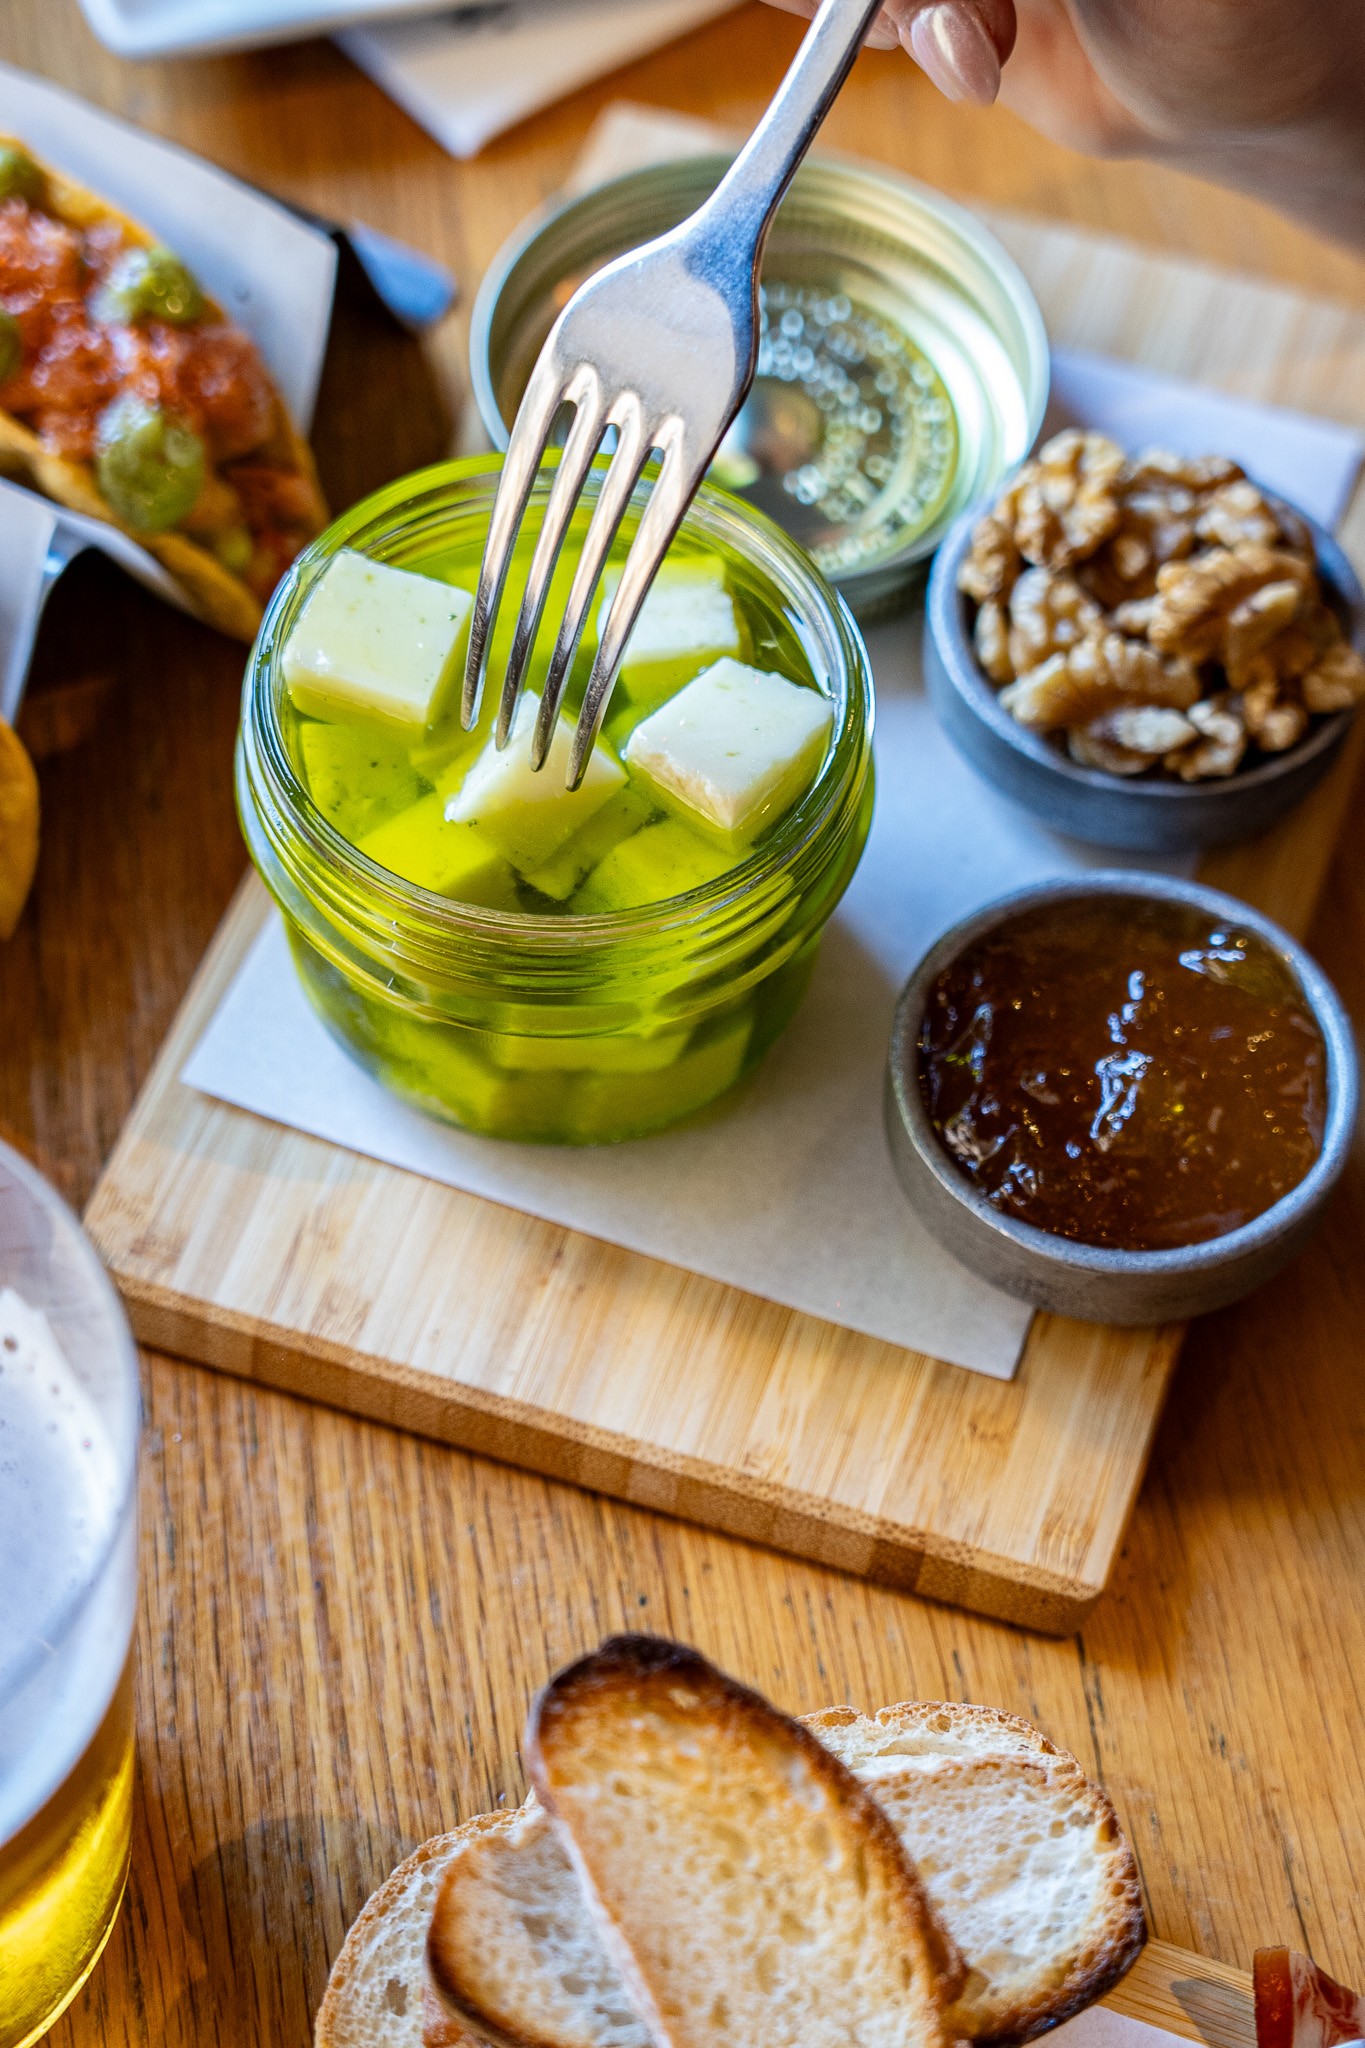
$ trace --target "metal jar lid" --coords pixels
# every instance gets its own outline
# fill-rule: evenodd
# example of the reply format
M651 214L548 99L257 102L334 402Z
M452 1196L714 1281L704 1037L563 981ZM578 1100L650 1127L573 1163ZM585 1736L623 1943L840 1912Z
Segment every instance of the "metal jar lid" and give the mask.
M754 388L714 464L711 477L768 513L803 545L863 622L897 608L961 509L989 493L1028 452L1043 416L1049 380L1048 345L1038 306L1012 258L968 212L915 181L848 159L817 155L802 166L775 220L762 267L764 330ZM495 446L505 448L511 419L552 320L581 281L608 260L679 223L713 190L732 157L715 152L637 170L531 216L503 247L485 277L471 317L471 373L478 410Z

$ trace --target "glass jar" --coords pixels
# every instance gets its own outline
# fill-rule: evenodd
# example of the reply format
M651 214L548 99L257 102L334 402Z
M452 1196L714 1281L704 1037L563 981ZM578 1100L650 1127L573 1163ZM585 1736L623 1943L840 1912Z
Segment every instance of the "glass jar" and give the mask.
M776 527L721 491L704 486L682 526L682 538L724 558L732 585L780 624L835 710L832 740L816 783L740 865L700 889L636 909L591 916L538 917L471 907L397 878L349 845L311 802L289 747L280 655L311 587L341 547L434 575L453 556L482 548L502 458L482 456L437 466L376 493L335 522L297 561L270 604L248 667L237 759L238 805L249 852L283 915L301 984L329 1032L382 1084L419 1109L487 1136L564 1143L610 1142L659 1130L704 1106L750 1071L791 1019L809 980L821 931L852 876L870 826L872 691L865 649L848 612L799 549ZM648 494L648 482L638 489L611 558L622 560ZM534 533L548 497L549 472L538 481L527 518ZM492 665L487 690L500 687L501 669Z

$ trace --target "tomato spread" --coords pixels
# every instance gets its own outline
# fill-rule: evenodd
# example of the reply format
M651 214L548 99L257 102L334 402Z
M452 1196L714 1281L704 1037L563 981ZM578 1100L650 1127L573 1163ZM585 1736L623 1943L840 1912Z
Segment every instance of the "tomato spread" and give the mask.
M168 250L143 248L112 218L81 225L47 210L43 175L15 150L5 149L0 179L0 410L23 422L50 453L93 467L99 489L121 522L136 532L184 531L207 547L263 599L316 525L311 483L296 473L277 419L277 398L253 341L208 305L191 274Z
M1001 1212L1078 1242L1126 1250L1172 1248L1217 1237L1254 1219L1302 1181L1320 1151L1326 1115L1326 1049L1296 977L1270 946L1251 932L1187 905L1097 894L1027 911L973 944L939 976L928 997L919 1048L920 1089L938 1139L954 1163Z

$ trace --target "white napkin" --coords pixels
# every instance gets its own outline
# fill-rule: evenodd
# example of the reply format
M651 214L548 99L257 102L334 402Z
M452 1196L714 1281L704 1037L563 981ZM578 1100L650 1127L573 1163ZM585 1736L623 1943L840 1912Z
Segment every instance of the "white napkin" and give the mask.
M161 236L190 264L212 298L253 335L295 421L306 431L311 422L330 320L337 256L331 238L221 171L22 71L0 64L0 131L21 138L38 155L86 185ZM6 484L0 497L0 715L11 720L17 709L37 621L51 583L45 566L58 567L86 546L98 546L160 596L189 609L178 588L149 553L101 522L69 513L21 486Z
M737 0L495 0L493 4L432 17L346 29L335 38L347 55L455 157L470 158L496 135L568 93L729 10Z
M1104 2005L1094 2005L1054 2030L1049 2039L1061 2048L1191 2048L1188 2039L1116 2011Z
M1073 425L1101 425L1122 447L1134 451L1156 444L1190 456L1215 451L1239 462L1263 487L1293 502L1333 533L1350 504L1365 449L1360 434L1335 422L1228 395L1146 371L1136 365L1077 351L1053 350L1049 404L1039 439Z
M12 725L22 700L31 654L44 605L56 580L73 557L91 546L99 548L162 598L185 612L191 609L187 596L158 562L122 532L84 515L68 512L24 486L0 478L0 718Z

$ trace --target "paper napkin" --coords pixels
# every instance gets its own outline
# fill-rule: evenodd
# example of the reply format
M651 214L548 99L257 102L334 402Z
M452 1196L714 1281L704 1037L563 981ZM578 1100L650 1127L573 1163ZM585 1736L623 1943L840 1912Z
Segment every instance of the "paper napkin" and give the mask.
M568 93L729 10L737 0L495 0L492 4L416 20L352 27L335 38L350 58L455 157L470 158L496 135Z
M185 611L191 609L186 595L159 563L122 532L84 515L68 512L30 489L8 480L0 480L0 720L13 725L22 701L30 658L45 601L57 579L75 555L92 546L101 550L166 601Z
M1055 2029L1048 2038L1060 2048L1191 2048L1187 2038L1118 2012L1098 2003Z

